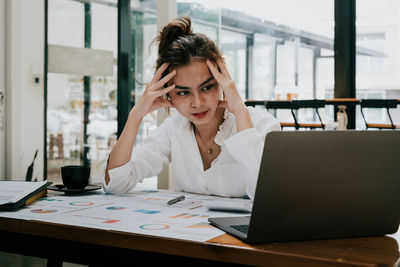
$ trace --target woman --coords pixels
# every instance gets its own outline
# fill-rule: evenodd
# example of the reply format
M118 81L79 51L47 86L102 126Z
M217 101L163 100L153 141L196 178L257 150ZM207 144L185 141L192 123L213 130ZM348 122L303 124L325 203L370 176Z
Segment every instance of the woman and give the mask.
M110 154L104 180L104 188L107 193L119 194L129 191L145 178L156 175L162 170L163 164L172 163L174 186L176 190L204 194L210 194L228 197L254 197L255 189L265 136L267 132L280 129L279 123L267 111L248 108L244 104L226 67L221 54L214 42L204 35L192 32L190 18L184 17L175 20L163 28L155 40L159 42L158 56L155 75L146 88L142 96L132 109L119 139ZM168 118L139 145L133 147L141 121L146 114L162 107L175 108L178 112ZM226 100L221 100L222 94Z

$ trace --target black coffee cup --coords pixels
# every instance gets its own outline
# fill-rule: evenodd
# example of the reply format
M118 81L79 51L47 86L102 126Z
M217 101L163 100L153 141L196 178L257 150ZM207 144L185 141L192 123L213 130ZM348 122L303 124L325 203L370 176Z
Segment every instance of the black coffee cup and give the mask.
M90 166L72 165L68 165L70 166L62 166L61 169L62 182L67 189L83 189L89 184L90 172Z

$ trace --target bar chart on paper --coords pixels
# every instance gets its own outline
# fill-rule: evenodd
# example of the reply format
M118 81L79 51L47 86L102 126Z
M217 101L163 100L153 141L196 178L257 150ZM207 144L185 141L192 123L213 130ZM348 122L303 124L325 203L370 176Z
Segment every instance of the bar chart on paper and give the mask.
M205 222L201 222L193 225L186 226L186 228L193 228L206 229L210 229L214 227L209 224L210 223Z
M111 207L107 207L106 209L111 210L125 210L126 208L127 207L115 206L109 206Z

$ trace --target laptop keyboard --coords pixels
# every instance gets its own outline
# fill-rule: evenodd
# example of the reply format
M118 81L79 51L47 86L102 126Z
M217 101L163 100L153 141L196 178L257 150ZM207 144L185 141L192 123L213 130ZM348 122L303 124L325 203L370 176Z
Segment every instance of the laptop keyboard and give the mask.
M231 225L229 226L243 233L248 234L249 225L247 224L243 224L245 225Z

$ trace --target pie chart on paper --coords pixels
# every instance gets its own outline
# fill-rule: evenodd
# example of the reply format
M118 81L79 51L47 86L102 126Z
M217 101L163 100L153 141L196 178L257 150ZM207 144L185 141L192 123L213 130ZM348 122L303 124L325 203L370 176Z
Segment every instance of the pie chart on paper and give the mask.
M141 229L146 230L164 230L169 228L170 226L166 224L146 224L139 226Z

